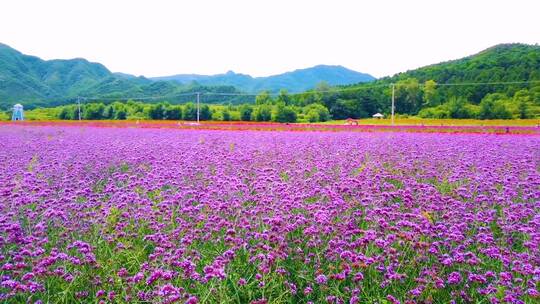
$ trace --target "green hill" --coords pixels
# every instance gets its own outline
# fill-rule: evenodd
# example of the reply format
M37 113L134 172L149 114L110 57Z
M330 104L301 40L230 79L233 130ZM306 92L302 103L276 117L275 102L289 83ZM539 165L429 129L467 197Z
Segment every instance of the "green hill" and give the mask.
M395 82L409 78L416 78L420 83L431 79L440 84L449 83L472 83L505 82L540 80L540 46L536 45L516 44L501 44L485 50L477 54L460 59L445 62L428 66L398 74L393 77L380 79L384 82ZM446 89L449 95L465 97L476 104L487 94L496 92L512 94L515 90L526 86L479 85L477 86L457 87Z
M43 60L37 57L26 55L4 44L0 44L0 109L7 109L17 102L23 103L26 109L38 107L50 107L74 102L78 96L100 97L105 99L124 98L122 97L170 96L170 102L184 102L181 97L174 98L175 94L197 91L204 92L208 91L230 93L239 91L231 86L205 86L195 83L184 85L171 81L156 81L141 77L134 77L124 74L112 73L102 64L90 62L84 59L56 60ZM212 102L222 102L224 98L215 98Z
M445 117L452 118L481 117L480 113L483 100L491 99L487 102L502 104L511 112L518 111L517 107L528 107L533 116L539 116L536 112L540 106L540 46L521 44L501 44L485 50L477 54L460 59L440 63L400 73L390 77L385 77L368 84L365 83L329 88L337 92L322 94L322 102L328 107L334 118L359 117L366 117L378 112L389 114L391 107L391 83L396 85L396 111L400 114L423 114L427 117ZM522 82L524 81L531 83L505 84L491 84L499 82ZM475 85L457 86L447 84L466 84L475 83ZM470 114L460 113L461 109L470 110ZM303 98L309 101L310 97L306 94ZM338 92L345 88L346 92Z
M4 108L7 103L26 101L36 101L41 100L44 105L52 105L45 101L67 97L76 96L77 92L95 85L107 78L111 73L103 65L95 63L91 63L84 59L60 60L56 60L44 61L37 57L25 55L6 45L0 43L0 106Z

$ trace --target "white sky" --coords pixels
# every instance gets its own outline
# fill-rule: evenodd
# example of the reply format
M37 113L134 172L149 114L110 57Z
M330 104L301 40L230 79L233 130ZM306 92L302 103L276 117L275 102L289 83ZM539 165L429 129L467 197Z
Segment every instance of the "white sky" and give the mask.
M509 42L540 43L540 0L489 1L471 0L409 0L405 1L285 0L262 1L252 0L187 0L183 1L92 0L85 1L71 0L2 0L0 6L0 41L13 47L24 53L38 56L45 59L82 57L103 64L113 71L149 76L161 76L184 73L215 74L232 70L257 76L264 76L320 64L337 64L379 77L438 62L458 58L475 53L495 44Z

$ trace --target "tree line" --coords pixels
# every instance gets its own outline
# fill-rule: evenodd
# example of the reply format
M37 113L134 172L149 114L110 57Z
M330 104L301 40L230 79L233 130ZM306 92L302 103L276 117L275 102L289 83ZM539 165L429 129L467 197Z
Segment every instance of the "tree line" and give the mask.
M270 97L269 93L265 92L257 96L256 104L244 104L236 105L231 103L223 105L211 104L201 104L199 111L199 120L240 121L281 122L285 123L302 122L323 122L331 119L330 113L324 105L316 103L301 107L286 103L279 99ZM162 102L151 104L135 101L115 102L107 104L101 102L83 103L80 107L80 118L86 120L114 120L137 119L168 120L178 120L195 121L197 117L197 105L193 102L188 102L184 104L171 104L167 102ZM79 106L74 104L48 109L49 115L62 120L79 120Z
M379 111L389 117L391 110L391 86L371 86L367 85L349 90L331 86L323 82L314 89L300 94L289 94L285 89L274 95L265 90L256 96L253 103L236 104L230 103L221 104L201 103L199 115L200 120L244 121L305 122L320 122L332 120L368 118ZM395 105L397 114L403 116L416 116L424 118L489 119L535 118L540 117L540 84L525 86L509 91L512 95L506 92L488 93L479 102L475 102L462 95L449 95L445 87L440 87L433 79L420 83L416 78L406 78L395 83ZM194 102L175 104L167 102L147 103L135 101L107 103L100 102L81 103L81 118L86 120L115 119L121 120L126 119L182 120L193 121L197 119L197 108ZM79 118L79 109L76 104L72 104L44 110L52 117L65 120L75 120Z

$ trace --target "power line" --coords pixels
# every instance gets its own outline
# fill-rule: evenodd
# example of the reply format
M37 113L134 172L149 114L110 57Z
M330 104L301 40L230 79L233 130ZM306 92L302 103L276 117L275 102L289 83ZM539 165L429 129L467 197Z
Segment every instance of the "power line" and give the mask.
M529 81L521 81L501 82L487 82L467 83L436 83L437 86L468 86L489 85L500 85L521 84L525 84L540 83L540 80L533 80ZM420 86L424 86L423 84Z
M159 99L170 98L186 96L194 96L198 93L195 92L191 93L181 93L170 95L147 96L143 97L120 97L116 98L112 97L106 97L102 98L98 97L79 97L84 100L95 101L99 101L103 100L104 101L110 101L131 100L144 100Z
M338 93L342 92L355 91L363 89L367 89L383 87L389 87L391 84L381 84L377 85L361 85L357 87L351 88L338 89L324 90L315 90L300 92L291 93L287 92L287 95L292 96L311 94L332 93ZM257 93L229 93L211 92L207 92L201 93L202 95L231 96L257 96L263 92ZM282 93L268 93L269 96L278 96Z
M396 83L388 83L390 84L367 85L360 85L356 87L352 88L337 89L327 90L315 90L302 92L292 93L288 93L289 96L303 95L307 94L336 93L354 91L366 89L378 88L383 87L387 87L391 88ZM497 82L457 83L435 83L436 86L467 86L490 85L502 85L519 84L540 83L540 79L539 81L534 80L532 81L524 81L502 82ZM209 92L205 92L201 95L233 96L256 96L261 93L231 93ZM281 93L268 93L269 96L279 96ZM418 86L422 87L426 84L420 84Z

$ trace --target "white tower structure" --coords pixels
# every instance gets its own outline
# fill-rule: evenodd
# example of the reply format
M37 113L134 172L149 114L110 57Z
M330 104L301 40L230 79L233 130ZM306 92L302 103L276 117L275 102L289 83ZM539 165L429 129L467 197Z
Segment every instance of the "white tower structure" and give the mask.
M24 120L24 116L23 107L21 104L15 104L13 108L12 121L20 121Z

